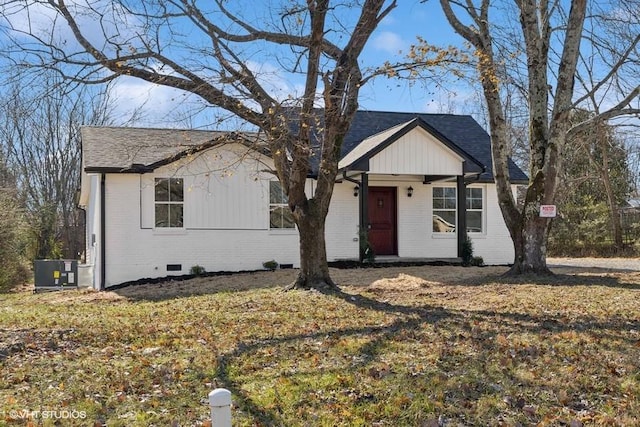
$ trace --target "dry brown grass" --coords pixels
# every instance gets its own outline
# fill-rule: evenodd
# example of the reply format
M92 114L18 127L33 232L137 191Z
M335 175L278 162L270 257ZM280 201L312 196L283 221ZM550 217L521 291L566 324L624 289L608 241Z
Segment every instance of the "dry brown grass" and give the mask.
M206 394L217 385L231 389L234 401L234 420L237 425L380 425L640 425L640 272L558 267L556 277L504 279L504 267L468 268L450 267L392 267L330 271L344 292L335 294L299 291L281 292L297 273L292 270L202 278L187 281L130 287L113 292L74 291L33 295L27 292L5 295L0 307L0 423L20 425L24 422L6 415L18 409L74 409L88 414L78 425L106 423L111 426L182 425L207 425Z

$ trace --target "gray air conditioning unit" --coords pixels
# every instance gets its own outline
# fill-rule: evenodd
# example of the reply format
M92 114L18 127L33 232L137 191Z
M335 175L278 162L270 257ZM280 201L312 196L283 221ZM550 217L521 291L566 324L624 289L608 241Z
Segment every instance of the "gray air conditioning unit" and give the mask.
M35 260L34 265L35 292L42 290L59 290L78 287L78 260Z

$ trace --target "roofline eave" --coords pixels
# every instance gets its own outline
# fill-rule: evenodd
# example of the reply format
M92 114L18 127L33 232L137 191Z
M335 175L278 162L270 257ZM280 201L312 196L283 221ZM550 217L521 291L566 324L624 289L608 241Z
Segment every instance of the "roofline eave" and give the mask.
M224 135L223 139L217 138L195 146L190 147L168 157L149 164L133 163L127 167L99 166L88 166L83 169L87 173L123 173L140 174L151 173L163 166L168 165L188 156L203 152L211 148L230 143L239 143L267 157L271 157L270 153L267 147L257 147L251 142L245 139L239 138L237 132ZM229 135L234 135L237 137L232 140L227 139Z

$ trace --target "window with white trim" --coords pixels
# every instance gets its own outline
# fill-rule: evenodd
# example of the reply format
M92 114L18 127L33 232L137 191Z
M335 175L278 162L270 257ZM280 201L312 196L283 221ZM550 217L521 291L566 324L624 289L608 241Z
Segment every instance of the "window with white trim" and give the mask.
M295 224L291 210L288 205L288 199L279 181L270 181L270 229L295 229Z
M466 188L466 222L467 232L483 232L483 188Z
M160 228L183 228L184 198L184 183L182 178L155 178L154 184L155 192L154 198L155 210L155 227Z
M457 191L455 187L433 187L433 233L455 232L457 221ZM482 188L466 188L466 222L467 232L483 232L483 215L484 201Z
M456 224L456 205L457 207L456 191L456 187L433 187L432 193L433 201L433 233L455 232Z

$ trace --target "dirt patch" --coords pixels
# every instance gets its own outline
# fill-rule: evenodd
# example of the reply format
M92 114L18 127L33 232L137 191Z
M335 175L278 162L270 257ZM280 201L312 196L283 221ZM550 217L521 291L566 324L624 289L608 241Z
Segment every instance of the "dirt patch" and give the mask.
M475 283L488 277L494 277L504 273L509 268L500 266L482 267L438 266L410 266L408 267L370 268L343 270L331 270L332 277L340 286L369 286L378 281L377 287L382 285L398 287L403 285L411 287L424 282L443 284Z
M431 282L421 278L409 275L409 274L402 273L394 278L387 278L379 279L370 284L366 289L370 291L383 290L414 290L419 289L433 285L437 285L437 282Z
M489 277L495 277L505 272L508 267L484 267L434 266L412 266L408 267L364 268L343 269L330 268L331 277L341 288L362 287L397 289L395 290L419 289L432 284L471 284L484 281ZM180 281L170 281L159 283L130 286L111 292L104 292L104 294L113 294L115 298L158 300L224 292L239 292L263 288L284 288L295 280L298 270L289 269L282 270L235 274L231 275L203 277Z

